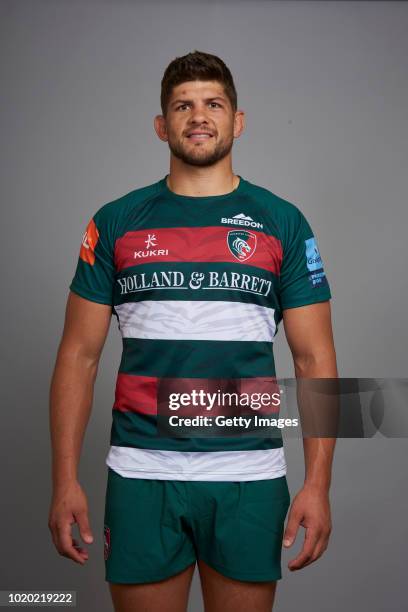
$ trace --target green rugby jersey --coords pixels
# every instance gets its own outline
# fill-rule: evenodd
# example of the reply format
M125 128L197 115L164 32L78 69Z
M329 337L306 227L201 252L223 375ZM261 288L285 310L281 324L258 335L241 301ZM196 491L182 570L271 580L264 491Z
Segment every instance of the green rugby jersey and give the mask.
M175 194L167 186L166 177L103 205L90 220L84 234L71 290L86 299L111 306L121 332L123 350L118 372L112 413L113 419L107 465L124 477L188 480L254 480L278 477L287 473L281 431L272 437L238 435L190 437L165 436L158 433L159 396L168 381L181 391L220 385L233 381L239 389L257 391L265 380L276 380L273 344L284 309L330 300L331 294L315 236L303 213L293 204L241 177L237 189L224 195L193 197Z

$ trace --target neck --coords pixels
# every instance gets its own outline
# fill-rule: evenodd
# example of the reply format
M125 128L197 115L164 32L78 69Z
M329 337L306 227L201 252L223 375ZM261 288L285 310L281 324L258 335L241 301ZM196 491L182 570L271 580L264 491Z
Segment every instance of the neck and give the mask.
M239 177L233 173L231 168L203 167L193 167L184 165L183 169L179 168L175 168L171 165L169 174L167 177L167 187L176 194L194 197L223 195L234 191L238 186L240 181Z

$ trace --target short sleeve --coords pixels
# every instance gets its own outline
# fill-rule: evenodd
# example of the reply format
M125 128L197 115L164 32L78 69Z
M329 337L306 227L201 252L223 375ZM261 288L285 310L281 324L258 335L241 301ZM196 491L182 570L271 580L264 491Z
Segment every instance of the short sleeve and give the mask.
M114 261L114 245L111 228L102 208L91 218L83 234L75 273L69 288L82 297L101 304L113 305L113 292L115 268Z
M280 276L280 303L282 309L307 305L328 300L332 298L329 284L324 270L322 258L318 246L317 239L304 215L297 207L293 206L291 214L288 218L283 238L283 255Z

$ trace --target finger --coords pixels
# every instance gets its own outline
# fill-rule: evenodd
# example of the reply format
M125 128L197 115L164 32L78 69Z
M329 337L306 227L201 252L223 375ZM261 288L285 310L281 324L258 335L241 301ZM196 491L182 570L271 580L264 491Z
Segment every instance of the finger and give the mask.
M56 524L53 522L49 521L48 526L51 533L52 540L54 544L55 547L58 548L57 535L56 528Z
M309 527L306 529L306 533L303 545L301 550L297 557L289 562L288 567L290 570L294 570L302 568L305 564L311 561L317 543L320 537L320 532Z
M328 535L324 534L322 534L318 541L312 554L311 559L304 564L304 566L314 562L321 557L325 550L327 549L328 545Z
M322 555L326 548L323 544L318 544L312 554L311 558L305 563L303 567L312 563L313 563L319 559Z
M295 559L291 560L288 565L288 568L293 571L298 570L304 567L313 561L316 547L313 541L309 543L304 543L302 549Z
M77 562L83 564L84 560L81 554L77 551L73 545L73 539L71 533L71 523L67 521L57 526L57 549L60 554Z
M93 542L93 537L89 523L88 514L86 510L79 512L75 515L81 537L83 541L89 544Z
M84 556L87 558L89 557L88 552L85 548L81 547L80 543L75 539L72 540L74 548L83 556Z
M288 521L285 530L283 538L283 546L288 547L292 545L296 538L300 523L302 519L302 516L292 510L289 514Z
M318 560L326 549L326 547L319 545L318 545L312 553L310 557L302 564L301 568L295 568L298 569L302 569Z
M64 544L64 528L62 524L59 524L53 520L49 520L48 525L51 532L52 540L56 549L60 555L65 556L72 559L77 562L84 563L88 558L88 554L86 550L81 548L78 549L74 544L78 542L71 538L71 544L74 551L74 555L67 554ZM71 536L71 528L72 520L71 523L68 519L68 532L69 534L68 543ZM78 554L75 554L75 549L76 549Z

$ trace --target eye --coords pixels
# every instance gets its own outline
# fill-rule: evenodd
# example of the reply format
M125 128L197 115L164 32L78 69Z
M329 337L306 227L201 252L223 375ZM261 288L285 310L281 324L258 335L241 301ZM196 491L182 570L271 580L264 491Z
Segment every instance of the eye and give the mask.
M176 110L180 110L185 108L189 106L190 106L187 102L176 107ZM217 107L222 107L221 104L220 104L216 102L212 102L208 103L211 105L215 105Z

